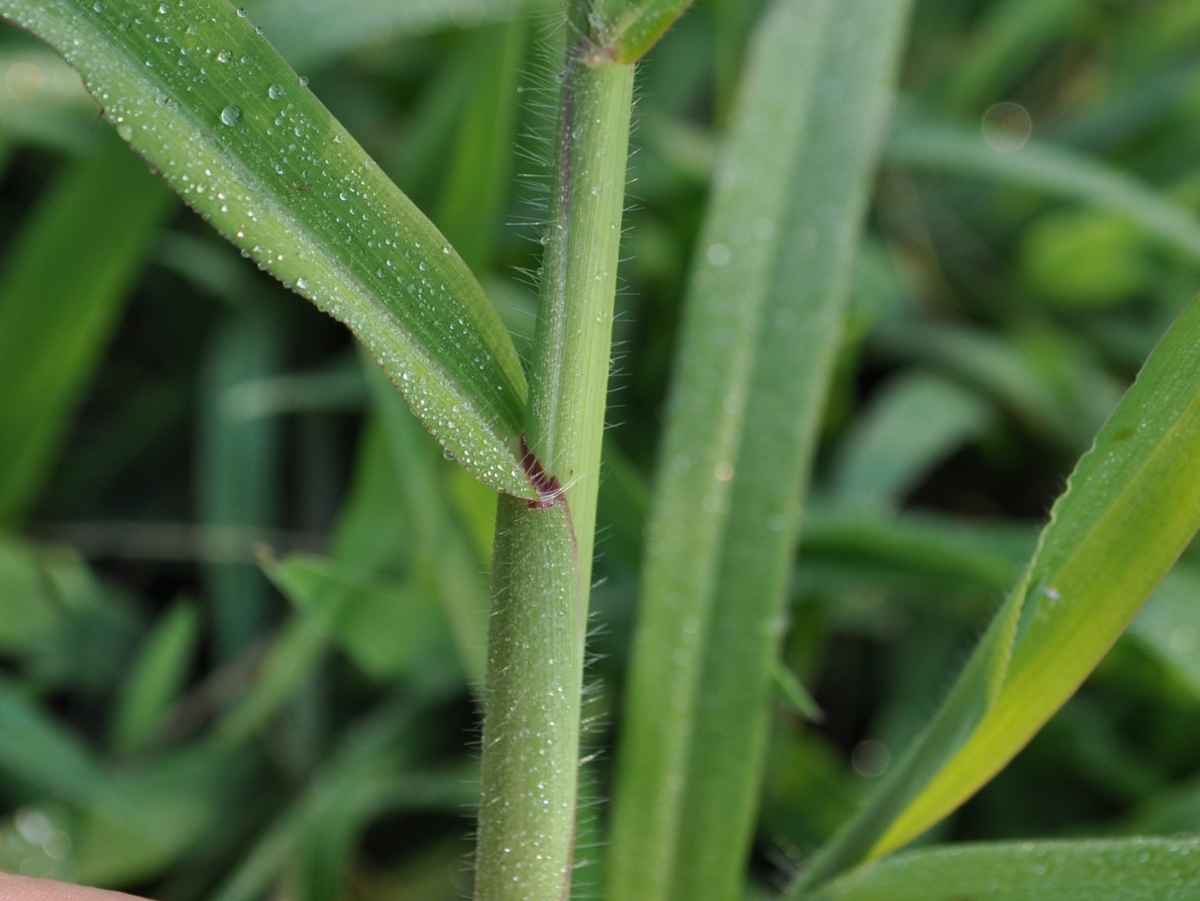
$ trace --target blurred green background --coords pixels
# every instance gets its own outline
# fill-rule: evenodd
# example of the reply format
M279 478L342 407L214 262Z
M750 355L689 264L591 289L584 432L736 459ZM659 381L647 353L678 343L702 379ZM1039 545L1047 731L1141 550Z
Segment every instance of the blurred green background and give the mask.
M0 46L0 869L117 887L170 901L454 899L468 894L483 647L469 613L486 597L494 499L449 461L359 359L345 330L259 272L180 204L110 132L71 70L33 40L6 27ZM1200 285L1200 4L1193 0L919 0L899 97L854 275L850 326L826 416L811 505L795 567L784 662L813 692L826 717L810 725L780 697L749 883L768 894L839 824L927 718L1028 555L1053 498L1156 340ZM330 108L475 267L523 350L531 337L551 82L547 73L553 3L492 0L260 0L249 13ZM589 754L579 884L596 885L637 581L643 521L689 261L724 123L735 100L747 35L765 4L748 0L699 0L641 66L599 533L586 744ZM1200 553L1187 554L1095 675L1002 776L936 831L940 840L1200 832Z

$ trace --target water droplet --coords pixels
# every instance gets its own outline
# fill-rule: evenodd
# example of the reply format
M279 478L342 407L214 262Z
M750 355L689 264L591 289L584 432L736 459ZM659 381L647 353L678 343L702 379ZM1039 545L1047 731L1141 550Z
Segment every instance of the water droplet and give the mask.
M217 55L217 60L222 63L228 63L231 57L230 51L226 50L221 50Z
M97 13L103 13L106 9L106 3L102 0L97 0L93 5L93 10Z
M985 142L991 149L1000 153L1010 153L1019 150L1026 144L1033 130L1032 118L1026 108L1015 102L1003 102L992 105L985 113L981 125L982 136Z
M227 126L235 126L241 121L243 114L242 110L236 105L228 105L220 112L220 118L223 124Z
M851 762L855 771L866 778L874 778L883 774L890 764L891 759L889 750L883 743L872 740L866 740L856 746L851 755Z
M443 457L448 461L454 462L456 458L453 452L448 448L443 448Z
M305 87L309 84L309 80L307 76L300 75L298 80L301 87Z
M302 278L298 278L296 281L296 288L300 291L306 291L308 288L308 284L306 279Z
M285 90L282 85L276 84L272 84L268 90L268 94L271 99L279 99L285 95Z
M238 7L236 11L237 16L241 18L246 18L247 14L247 11L245 7Z

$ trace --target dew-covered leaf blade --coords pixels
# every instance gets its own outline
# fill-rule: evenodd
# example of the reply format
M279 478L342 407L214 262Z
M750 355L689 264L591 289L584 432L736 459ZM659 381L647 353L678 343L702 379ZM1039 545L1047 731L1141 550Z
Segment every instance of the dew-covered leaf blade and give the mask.
M532 493L519 465L516 448L524 414L525 383L517 353L503 325L472 273L433 225L408 200L329 113L244 14L217 0L199 0L182 6L145 0L2 0L0 14L46 41L80 71L88 88L117 130L189 204L263 267L348 326L383 365L422 421L467 469L493 488L526 497Z

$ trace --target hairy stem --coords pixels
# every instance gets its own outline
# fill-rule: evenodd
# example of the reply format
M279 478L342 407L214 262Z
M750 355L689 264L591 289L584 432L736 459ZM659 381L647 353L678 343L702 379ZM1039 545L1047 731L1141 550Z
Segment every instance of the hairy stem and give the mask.
M561 88L554 177L532 370L524 465L539 500L501 497L497 519L484 724L479 844L476 865L476 898L480 901L558 901L569 896L574 844L583 655L611 339L611 323L621 228L633 75L632 66L596 58L587 28L586 2L572 2Z

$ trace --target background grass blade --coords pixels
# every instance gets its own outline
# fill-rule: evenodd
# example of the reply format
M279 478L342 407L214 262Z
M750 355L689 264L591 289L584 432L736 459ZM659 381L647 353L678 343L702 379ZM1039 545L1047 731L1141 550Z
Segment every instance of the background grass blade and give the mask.
M698 250L666 434L660 456L656 504L649 526L643 597L634 649L615 801L609 892L614 899L729 899L739 892L753 823L767 724L768 701L790 554L795 539L802 485L840 336L845 289L909 5L893 0L817 3L786 0L763 21Z
M280 490L273 475L279 471L280 427L276 417L239 417L229 398L243 385L278 373L281 341L277 322L268 309L248 306L218 323L207 351L201 386L202 402L197 431L198 492L198 520L213 527L265 528L273 524L280 510ZM212 562L204 568L205 592L213 623L214 650L219 660L229 661L245 650L271 623L272 601L264 575L251 562ZM247 284L246 296L237 297L241 302L253 298L253 288Z
M116 128L182 196L223 233L284 282L348 325L381 363L424 423L465 467L494 488L524 497L534 494L518 463L516 445L522 422L525 386L515 347L472 274L434 226L401 194L245 17L223 2L199 0L183 8L140 0L115 0L98 4L81 0L2 0L0 14L45 40L74 64Z
M77 152L89 146L95 117L95 106L80 83L78 74L56 54L46 48L34 46L0 50L0 79L7 83L8 89L0 93L0 124L7 139L70 152Z
M159 225L171 206L171 193L115 140L104 140L59 178L11 249L0 279L0 460L0 524L21 518L35 498L55 463L70 417L93 373ZM93 227L100 216L106 224L100 231Z
M266 35L294 66L318 65L339 54L365 44L377 44L381 39L411 37L464 25L476 25L513 16L521 7L538 0L342 0L336 4L322 0L259 0L246 4L253 19L263 27Z
M394 470L409 516L421 564L418 581L428 586L442 604L465 673L472 684L481 686L486 666L487 623L489 595L484 567L473 551L460 519L450 505L445 489L436 448L425 436L373 363L364 361L368 381Z
M512 180L513 168L513 149L519 112L519 83L527 40L528 24L522 16L506 24L478 31L469 39L477 81L461 115L458 132L434 219L470 267L477 272L492 263L500 223Z
M0 681L0 764L7 775L23 784L39 788L51 797L84 805L102 806L128 822L134 820L135 808L121 793L80 738L40 711L6 678Z
M1180 901L1200 895L1200 838L1184 837L1167 839L1140 838L1079 841L1042 841L948 846L907 852L847 875L813 897L813 901L927 901L944 898L969 898L975 901Z
M403 582L384 583L369 578L363 573L330 560L295 554L281 561L267 561L263 564L275 585L367 674L378 680L395 680L421 670L427 682L450 681L456 676L449 630L435 599Z
M895 511L903 502L904 496L929 469L959 448L966 440L977 437L994 418L988 404L974 393L946 380L924 374L899 378L888 384L851 428L835 465L833 487L837 503L861 510Z
M1200 626L1197 622L1196 609L1200 599L1200 568L1194 563L1181 562L1168 575L1130 625L1128 636L1140 642L1163 661L1180 681L1200 698Z
M1005 90L1018 74L1026 69L1083 17L1088 5L1078 0L1004 0L991 4L963 47L959 48L960 60L946 90L945 103L968 114L980 113L987 104L1003 98Z
M1005 766L1072 694L1109 649L1200 527L1200 389L1194 375L1200 368L1200 303L1193 302L1160 342L1135 382L1072 475L1067 492L1058 500L1026 575L998 613L934 721L871 802L802 874L800 888L816 886L864 858L879 856L908 842L955 809Z
M152 744L167 723L171 706L177 699L186 683L200 635L200 617L195 604L181 600L164 615L144 643L121 691L113 719L112 746L117 753L129 754Z
M1130 176L1088 156L1069 149L1032 140L1019 149L1006 153L997 151L984 142L975 128L903 118L890 134L884 155L890 164L985 178L1013 186L1079 201L1120 214L1163 241L1181 251L1194 261L1200 259L1200 221L1192 213Z

